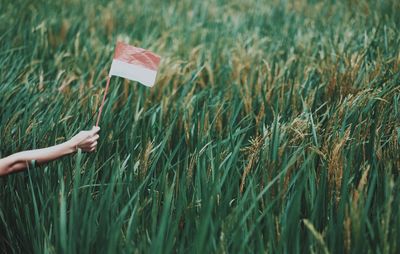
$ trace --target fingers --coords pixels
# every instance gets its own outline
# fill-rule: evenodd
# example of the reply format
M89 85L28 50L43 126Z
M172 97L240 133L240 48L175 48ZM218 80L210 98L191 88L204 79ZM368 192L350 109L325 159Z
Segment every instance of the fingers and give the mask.
M79 148L86 152L94 152L98 143L99 136L98 132L100 131L100 127L96 126L94 126L91 130L83 131L81 131L70 140L71 146L77 148Z
M86 148L90 148L97 145L98 143L99 136L97 135L87 140L85 143L81 144L81 146Z
M96 150L97 144L99 142L96 141L90 146L89 151L90 152L92 152Z
M84 135L83 139L78 146L80 148L84 151L87 152L91 152L95 151L96 147L98 143L97 140L99 139L99 135L97 134L100 130L100 127L96 126L95 126L90 130L81 132L85 134Z
M98 126L93 126L93 127L90 131L92 135L93 135L97 134L100 130L100 127Z
M95 151L98 143L97 140L99 137L99 135L96 135L93 139L82 147L82 150L86 152L91 152Z
M96 141L99 137L99 135L97 134L100 130L100 127L96 126L95 126L91 129L93 130L88 131L88 133L89 135L87 136L91 138L90 141Z
M97 146L95 144L94 146L82 148L83 151L86 152L92 152L96 150Z
M91 149L96 148L98 142L96 140L90 147Z
M99 135L97 134L93 136L89 139L90 144L91 143L92 143L98 140L99 139Z
M85 152L94 152L96 149L96 147L92 148L89 148L81 149Z

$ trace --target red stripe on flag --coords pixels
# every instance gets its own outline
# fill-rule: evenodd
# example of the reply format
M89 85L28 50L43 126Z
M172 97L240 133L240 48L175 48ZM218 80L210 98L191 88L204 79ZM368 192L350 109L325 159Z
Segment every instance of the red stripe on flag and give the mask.
M116 48L115 50L114 59L115 59L128 63L142 66L142 67L153 70L157 71L160 61L160 56L157 55L147 50L140 48L134 47L130 45L121 42L117 42Z

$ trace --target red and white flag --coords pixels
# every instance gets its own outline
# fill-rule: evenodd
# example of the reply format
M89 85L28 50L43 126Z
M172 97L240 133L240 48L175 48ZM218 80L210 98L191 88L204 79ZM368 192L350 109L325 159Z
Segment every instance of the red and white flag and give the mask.
M113 59L106 86L101 105L100 106L96 124L98 126L102 112L109 86L110 82L111 76L117 76L125 78L130 80L137 81L141 83L146 86L151 87L154 85L160 61L160 56L155 54L150 51L140 48L135 47L121 42L117 42Z
M115 52L110 71L109 76L117 76L125 78L130 80L137 81L141 83L146 86L151 87L154 85L160 61L160 56L155 54L150 51L140 48L135 47L121 42L117 42Z

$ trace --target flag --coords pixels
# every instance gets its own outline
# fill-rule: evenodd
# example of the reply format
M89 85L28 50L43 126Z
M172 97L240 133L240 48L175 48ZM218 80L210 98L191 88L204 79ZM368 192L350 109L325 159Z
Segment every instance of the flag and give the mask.
M141 83L146 86L151 87L154 85L161 57L145 49L135 47L121 42L117 42L113 59L110 71L109 76L117 76L125 78L130 80L137 81Z
M98 126L104 105L110 82L111 76L117 76L125 78L130 80L137 81L141 83L146 86L151 87L154 85L160 61L160 56L155 54L150 51L132 46L121 42L117 42L113 59L102 101L100 106L96 124Z

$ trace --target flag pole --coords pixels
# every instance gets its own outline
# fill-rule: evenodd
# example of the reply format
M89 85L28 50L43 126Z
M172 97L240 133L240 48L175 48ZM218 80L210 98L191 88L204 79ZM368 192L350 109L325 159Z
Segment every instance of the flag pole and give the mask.
M100 119L103 108L105 101L105 100L108 90L111 77L111 75L108 75L107 78L107 82L104 94L101 105L99 111L97 118L96 124L96 128L98 126Z

